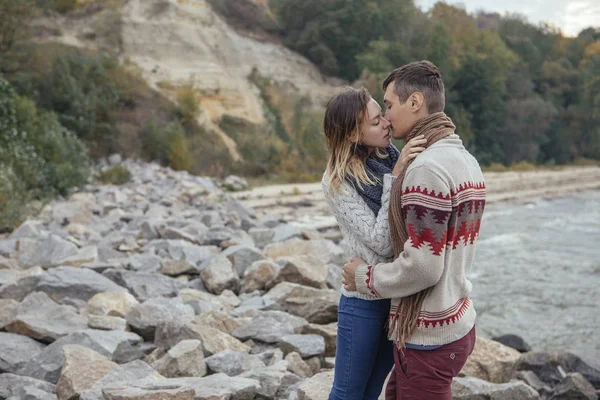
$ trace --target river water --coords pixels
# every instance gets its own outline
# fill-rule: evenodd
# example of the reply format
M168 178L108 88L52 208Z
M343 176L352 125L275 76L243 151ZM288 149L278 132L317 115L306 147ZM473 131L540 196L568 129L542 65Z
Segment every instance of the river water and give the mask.
M497 203L486 206L474 263L469 275L473 285L472 297L478 313L478 332L485 337L501 334L511 333L521 335L535 350L552 351L569 350L600 366L600 191L587 191L560 198L548 199L536 199L518 203Z

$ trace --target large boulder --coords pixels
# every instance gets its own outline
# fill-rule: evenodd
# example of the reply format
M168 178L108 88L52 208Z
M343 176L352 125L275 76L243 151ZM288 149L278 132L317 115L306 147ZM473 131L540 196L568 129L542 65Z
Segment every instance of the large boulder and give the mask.
M474 377L454 378L452 385L452 398L456 400L494 400L498 399L539 400L540 398L539 393L521 381L512 381L508 383L497 384L491 383Z
M462 370L463 374L475 377L493 383L507 383L511 378L521 354L517 351L498 342L482 338L483 337L477 337L474 349Z
M0 373L7 372L16 373L33 357L43 350L44 345L28 337L11 333L0 332Z
M7 331L27 336L46 343L50 343L59 338L67 335L78 330L87 328L88 323L86 318L78 314L72 307L56 304L47 294L40 292L35 292L26 297L17 309L17 314L13 322L6 327Z
M63 347L64 359L62 370L56 388L59 399L67 399L78 398L82 392L89 389L97 382L119 365L109 360L102 355L86 347L78 345L67 345Z

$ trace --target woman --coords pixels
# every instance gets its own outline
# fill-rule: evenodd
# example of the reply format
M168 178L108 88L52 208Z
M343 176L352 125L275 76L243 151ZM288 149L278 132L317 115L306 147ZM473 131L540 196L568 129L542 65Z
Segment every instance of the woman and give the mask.
M365 89L346 88L329 101L324 118L324 129L328 150L328 161L322 184L325 197L338 223L352 254L360 257L371 264L392 261L393 254L388 223L388 211L391 186L405 165L423 149L424 139L418 137L409 142L400 153L391 143L390 124L381 114L381 108ZM386 324L391 302L341 288L342 293L338 310L338 331L334 381L329 400L365 399L374 400L379 397L385 380L394 363L392 343L387 339Z

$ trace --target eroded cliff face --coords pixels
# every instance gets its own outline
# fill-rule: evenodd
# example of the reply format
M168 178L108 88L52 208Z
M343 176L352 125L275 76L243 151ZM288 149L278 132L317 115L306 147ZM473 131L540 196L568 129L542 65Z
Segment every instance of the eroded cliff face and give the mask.
M111 46L123 60L128 60L140 69L141 74L152 87L175 99L175 88L186 84L193 89L201 109L198 120L202 126L220 136L235 161L241 158L235 143L217 124L225 114L258 125L265 124L265 109L260 90L250 77L252 73L270 80L275 87L291 96L305 96L317 108L322 108L324 103L339 83L325 77L305 58L273 40L265 40L264 34L258 39L246 29L243 33L235 29L204 0L127 0L123 7L112 10L93 10L63 17L56 17L46 24L54 34L45 35L45 40L55 40L80 47L94 48Z

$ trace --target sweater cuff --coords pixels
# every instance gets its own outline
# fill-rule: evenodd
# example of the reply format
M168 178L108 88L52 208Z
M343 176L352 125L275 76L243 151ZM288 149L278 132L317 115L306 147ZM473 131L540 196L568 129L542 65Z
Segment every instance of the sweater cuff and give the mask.
M384 186L390 185L389 186L391 187L397 178L398 177L391 174L384 174L383 180Z
M358 266L355 275L355 281L358 292L363 294L375 296L380 297L375 290L372 290L372 269L373 267L367 264L362 264Z

